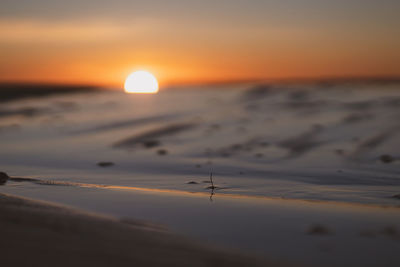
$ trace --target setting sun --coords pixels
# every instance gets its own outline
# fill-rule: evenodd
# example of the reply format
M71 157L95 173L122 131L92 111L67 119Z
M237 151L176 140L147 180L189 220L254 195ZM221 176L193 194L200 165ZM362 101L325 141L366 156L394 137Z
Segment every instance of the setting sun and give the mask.
M157 80L154 75L146 71L136 71L129 75L125 81L124 88L125 88L125 92L130 93L157 93L159 88Z

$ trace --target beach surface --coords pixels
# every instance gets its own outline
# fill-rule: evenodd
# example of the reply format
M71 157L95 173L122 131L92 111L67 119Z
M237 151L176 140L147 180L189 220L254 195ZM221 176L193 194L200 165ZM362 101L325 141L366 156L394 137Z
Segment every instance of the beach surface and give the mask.
M400 153L400 82L371 82L248 84L163 89L157 95L128 95L118 91L69 89L65 93L55 94L48 88L44 88L40 97L27 94L10 94L12 88L4 93L7 97L0 107L0 171L7 173L11 178L0 182L0 193L60 204L108 217L118 229L134 225L153 225L152 233L168 240L177 234L195 240L207 248L225 247L229 254L241 251L272 262L288 262L309 266L400 266L400 248ZM36 227L26 228L31 232L24 235L15 230L22 226L15 223L9 227L19 233L14 245L34 234ZM86 227L97 222L91 215ZM34 209L21 206L28 215ZM96 240L89 230L87 240ZM70 217L72 225L81 220ZM19 207L7 205L9 211ZM160 228L173 234L160 233ZM117 246L119 240L113 239L112 244ZM241 258L234 261L239 265L243 262ZM37 221L48 225L49 220ZM129 253L121 248L121 255ZM46 209L34 210L43 213ZM200 256L199 265L204 262Z
M0 194L0 249L2 253L2 266L284 266L277 263L258 260L252 257L207 247L169 233L150 224L135 221L123 222L112 217L99 215L76 210L63 206L8 195Z
M214 192L187 192L176 190L113 186L101 186L94 184L80 184L48 181L29 178L11 178L7 185L0 188L3 193L16 194L30 198L40 199L47 202L58 203L109 216L131 224L143 226L150 225L153 229L164 230L196 240L209 247L223 247L231 251L242 251L266 260L277 262L287 262L304 266L382 266L398 266L400 259L398 252L400 248L400 215L399 208L379 205L308 200L304 200L225 194ZM238 260L237 265L250 266ZM168 235L164 235L165 240L169 240ZM91 220L86 227L91 227ZM69 222L65 221L68 229Z
M78 90L32 98L28 95L12 95L20 98L2 103L0 109L0 169L12 176L31 177L59 181L177 190L189 192L204 192L209 182L210 172L214 174L217 190L221 194L232 194L389 205L396 206L400 202L394 197L400 193L400 181L399 177L400 157L398 150L400 143L400 96L399 83L347 83L317 84L278 84L210 86L163 90L155 95L128 95L115 90L92 91Z

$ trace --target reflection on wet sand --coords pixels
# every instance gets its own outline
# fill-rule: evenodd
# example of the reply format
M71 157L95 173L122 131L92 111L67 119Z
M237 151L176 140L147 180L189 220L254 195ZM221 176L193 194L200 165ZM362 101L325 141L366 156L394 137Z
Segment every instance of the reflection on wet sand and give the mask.
M111 190L119 190L152 194L158 194L185 197L208 197L212 203L214 199L217 191L219 191L218 198L231 199L239 199L247 201L268 201L280 205L285 203L293 205L325 205L333 207L364 208L380 208L398 210L400 205L381 205L373 204L351 203L332 201L320 200L295 199L280 197L257 196L245 195L241 195L223 192L224 187L219 187L214 184L212 174L210 174L210 185L205 188L208 192L193 192L169 189L163 189L139 187L113 185L97 184L81 183L39 179L35 178L13 177L7 177L4 181L3 185L8 181L20 183L25 182L29 182L40 185L49 186L62 186L84 188L104 189ZM395 199L397 196L393 196Z

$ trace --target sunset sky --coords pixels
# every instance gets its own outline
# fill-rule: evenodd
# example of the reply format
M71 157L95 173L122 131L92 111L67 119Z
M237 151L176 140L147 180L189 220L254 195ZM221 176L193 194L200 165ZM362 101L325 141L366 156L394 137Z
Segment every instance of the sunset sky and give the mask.
M261 79L360 76L400 76L400 0L207 0L200 1L156 0L139 1L127 0L71 0L67 1L49 0L2 0L0 6L0 81L78 83L120 86L131 71L146 69L158 76L161 86L176 83Z

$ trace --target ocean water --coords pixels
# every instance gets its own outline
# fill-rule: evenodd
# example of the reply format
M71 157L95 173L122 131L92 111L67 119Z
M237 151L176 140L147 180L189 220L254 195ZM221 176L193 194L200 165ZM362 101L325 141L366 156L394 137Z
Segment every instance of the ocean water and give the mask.
M48 182L73 183L181 191L185 192L296 199L317 200L398 206L400 202L397 196L400 192L400 84L337 83L333 84L248 85L237 85L218 87L185 88L164 90L154 95L126 94L121 91L114 90L37 98L1 103L0 112L0 170L6 172L11 176L37 178ZM27 183L10 182L8 186L26 187ZM210 189L210 176L212 172L215 189Z

